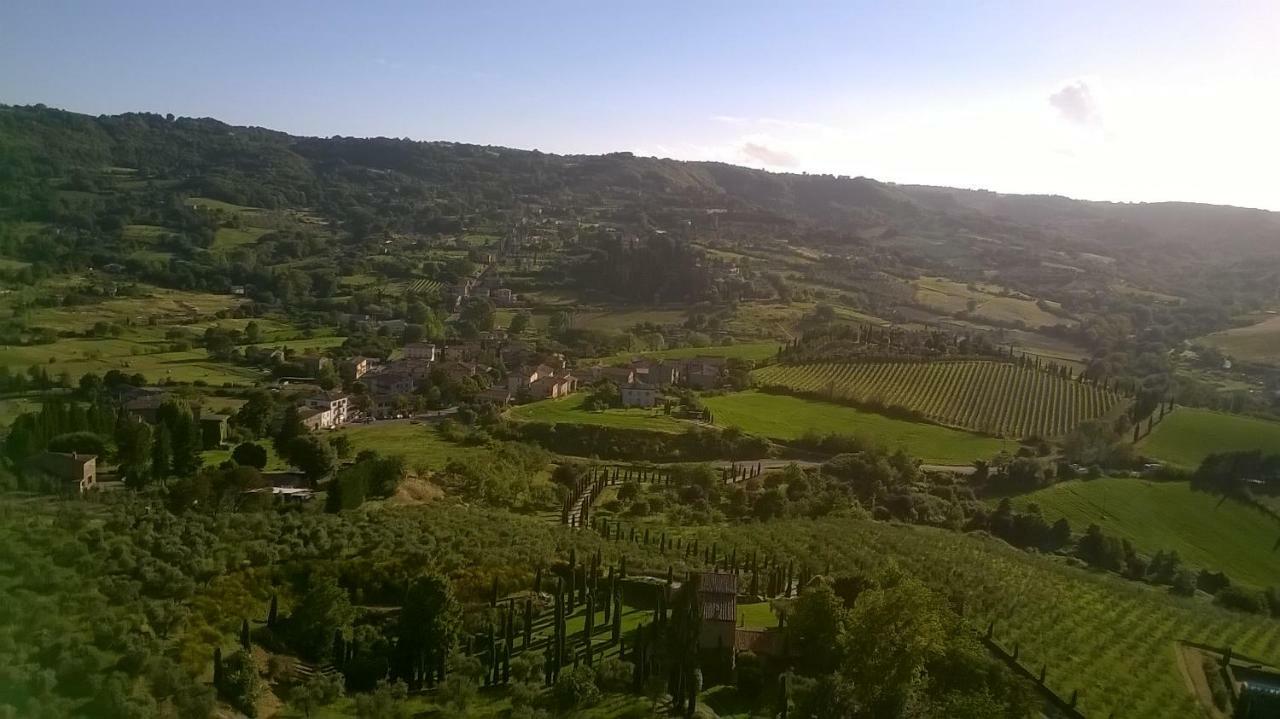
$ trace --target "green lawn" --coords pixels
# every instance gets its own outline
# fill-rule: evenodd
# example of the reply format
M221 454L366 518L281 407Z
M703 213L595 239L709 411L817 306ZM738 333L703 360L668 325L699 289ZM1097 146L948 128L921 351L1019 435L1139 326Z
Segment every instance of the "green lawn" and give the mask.
M778 626L779 620L768 601L749 604L739 604L737 608L739 619L739 625L748 628L769 628Z
M1014 499L1015 506L1024 507L1032 502L1038 504L1050 522L1064 516L1071 524L1074 532L1081 532L1095 522L1107 533L1127 538L1143 553L1152 554L1159 550L1176 550L1184 561L1198 567L1224 571L1234 580L1262 587L1275 584L1280 575L1280 549L1275 548L1280 535L1280 524L1266 514L1243 503L1193 491L1184 482L1154 482L1138 479L1107 478L1089 481L1068 481Z
M291 469L289 465L277 455L270 440L260 440L255 443L266 449L268 460L263 471L284 471ZM223 449L206 450L202 454L204 466L216 466L231 458L232 449L230 447Z
M1280 452L1280 422L1269 421L1193 408L1179 407L1155 427L1152 433L1138 444L1142 453L1169 463L1193 469L1210 453L1249 450Z
M890 448L902 448L927 462L943 464L967 464L976 459L990 458L1008 444L1000 440L930 424L899 420L841 405L808 399L750 391L703 399L719 425L737 426L746 432L782 440L794 440L809 432L851 434L872 439Z
M682 432L693 426L688 422L678 420L664 414L659 410L634 408L630 409L611 409L603 411L586 411L581 406L588 396L586 392L579 392L566 398L540 401L516 407L510 411L510 416L517 420L546 423L584 424L633 429L640 429L670 432Z
M422 466L432 469L442 469L451 458L483 454L486 448L459 445L440 437L432 425L412 424L407 421L396 421L353 425L338 431L350 439L356 453L366 449L373 450L385 455L403 455L411 468Z

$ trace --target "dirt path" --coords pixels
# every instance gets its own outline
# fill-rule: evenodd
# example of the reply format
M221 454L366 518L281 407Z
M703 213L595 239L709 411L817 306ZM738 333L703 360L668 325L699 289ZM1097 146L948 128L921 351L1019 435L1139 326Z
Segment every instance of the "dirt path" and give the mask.
M1196 698L1202 716L1214 719L1229 719L1229 715L1218 710L1212 699L1212 693L1204 676L1202 665L1205 654L1200 650L1179 642L1175 644L1174 650L1177 660L1179 671L1189 692Z

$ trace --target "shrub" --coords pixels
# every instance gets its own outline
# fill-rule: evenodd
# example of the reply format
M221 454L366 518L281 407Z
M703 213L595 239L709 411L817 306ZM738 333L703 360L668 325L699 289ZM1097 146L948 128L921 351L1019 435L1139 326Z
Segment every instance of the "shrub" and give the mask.
M601 694L595 683L592 669L584 665L567 672L562 672L553 688L553 695L557 706L563 711L593 706L599 701Z
M1215 604L1231 610L1252 613L1263 613L1264 609L1263 598L1256 592L1236 586L1227 586L1219 591L1215 597Z

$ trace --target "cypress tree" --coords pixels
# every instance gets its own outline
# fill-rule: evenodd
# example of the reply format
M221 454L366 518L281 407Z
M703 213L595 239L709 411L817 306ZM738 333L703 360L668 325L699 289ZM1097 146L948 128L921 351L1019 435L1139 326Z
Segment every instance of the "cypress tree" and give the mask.
M250 629L247 619L242 619L242 624L240 632L240 642L243 649L248 650L251 648L250 637Z
M273 592L266 620L267 627L273 627L276 625L278 618L278 595Z
M220 691L223 683L223 671L222 652L220 647L215 647L213 655L213 682L216 690Z
M524 614L523 637L522 648L528 649L531 642L532 632L532 598L526 598L524 609Z

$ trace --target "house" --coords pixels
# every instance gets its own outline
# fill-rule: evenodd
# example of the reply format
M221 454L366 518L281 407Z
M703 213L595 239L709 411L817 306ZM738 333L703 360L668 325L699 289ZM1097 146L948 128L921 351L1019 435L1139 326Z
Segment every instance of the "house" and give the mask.
M320 414L320 419L314 420L319 423L319 428L329 429L338 427L348 422L350 418L350 398L347 394L336 391L330 391L308 397L304 402L305 406L309 409L317 410Z
M656 404L661 393L657 386L641 382L633 382L620 387L621 403L624 408L633 407L651 408Z
M540 399L557 398L569 395L577 390L578 379L563 369L548 376L541 377L529 385L529 391L532 396Z
M307 374L312 377L316 377L324 370L333 366L332 360L321 355L310 354L295 358L295 362L302 367Z
M349 376L353 379L360 379L370 371L372 364L369 358L356 356L344 361L341 367L343 374Z
M725 363L724 358L706 357L698 357L685 360L681 370L684 380L689 386L699 389L709 389L718 386Z
M458 382L482 373L488 369L482 365L469 362L459 361L441 363L440 368L449 379L453 381Z
M699 602L702 608L702 620L699 639L699 647L703 649L730 648L736 647L737 599L737 575L731 573L703 572L698 574L698 592Z
M44 476L53 482L58 489L71 493L84 494L96 486L96 455L74 453L44 452L27 462L27 470L34 474Z
M636 380L661 387L675 384L681 379L681 367L678 361L644 359L633 360L631 366L636 374Z
M419 360L429 362L435 362L437 350L435 344L417 342L408 344L404 347L404 355L406 359L413 360Z
M490 295L496 305L501 306L511 306L515 304L518 296L507 288L499 288L492 291Z
M476 398L487 401L499 406L504 406L510 404L514 399L514 395L510 390L505 387L499 387L495 386L479 393Z
M441 353L445 361L470 361L479 355L482 349L478 343L472 342L448 346L443 349Z
M367 375L363 380L370 394L377 395L398 395L411 393L415 387L415 379L412 373L406 369L396 368L389 368L381 372Z
M305 407L299 410L298 416L301 423L305 428L311 431L317 431L321 429L333 427L333 416L331 411L309 407Z
M139 396L125 402L123 406L127 414L143 421L150 423L155 423L158 409L169 399L166 393L154 392Z
M202 438L202 445L204 449L215 449L219 447L225 442L228 435L228 424L230 417L224 414L200 412L198 419Z
M602 380L608 380L620 386L631 383L635 381L635 370L630 367L594 367L589 370L588 375L593 383Z

